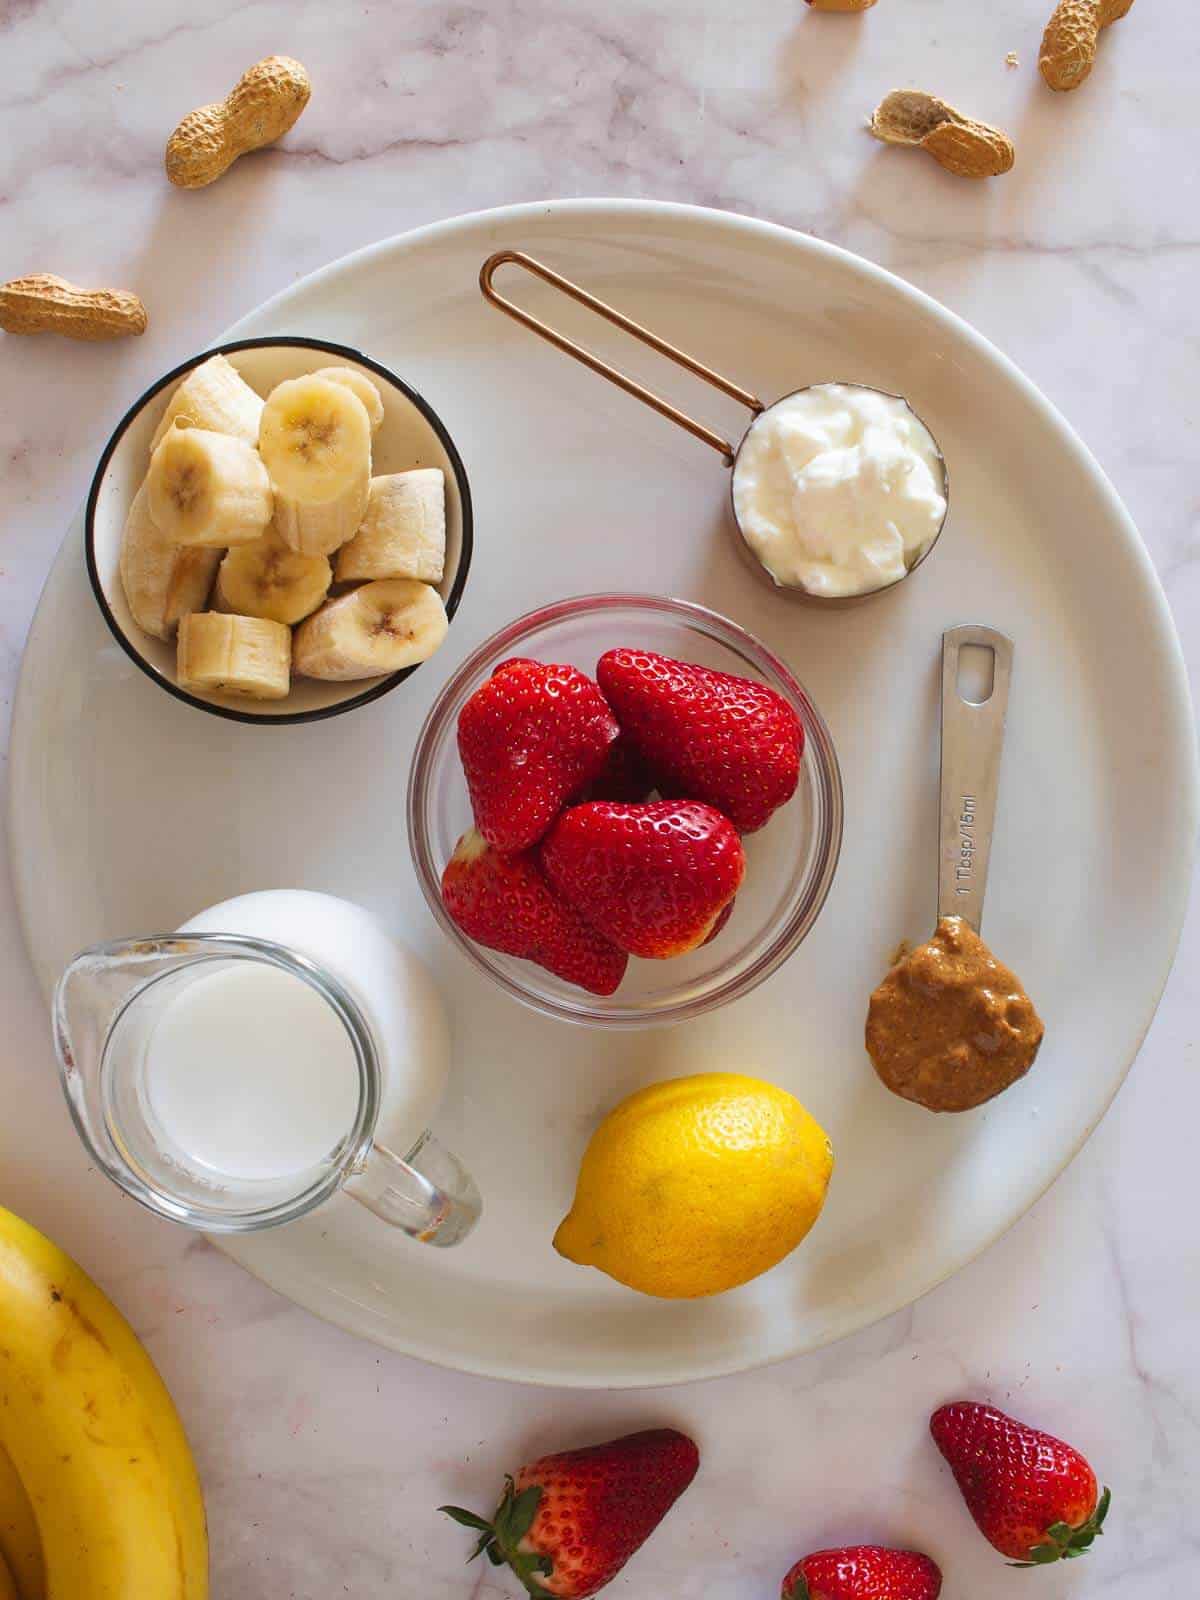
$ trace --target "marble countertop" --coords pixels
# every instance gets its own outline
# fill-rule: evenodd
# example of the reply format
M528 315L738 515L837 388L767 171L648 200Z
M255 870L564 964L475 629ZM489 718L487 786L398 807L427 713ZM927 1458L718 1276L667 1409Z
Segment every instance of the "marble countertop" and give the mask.
M1162 575L1194 676L1200 667L1200 567L1194 434L1200 381L1193 101L1200 48L1176 26L1180 9L1143 3L1106 37L1094 77L1077 96L1051 96L1035 72L1047 0L882 0L866 17L818 17L799 0L412 0L412 4L134 0L118 9L71 0L0 0L0 279L37 270L139 290L152 310L144 339L91 348L0 336L0 742L3 749L22 645L56 543L85 489L112 415L150 380L268 295L349 250L433 219L512 201L596 193L684 200L766 217L844 245L897 272L969 319L1017 362L1078 427L1125 498ZM767 1600L796 1555L852 1537L925 1544L948 1570L947 1597L1002 1600L1023 1583L975 1536L922 1436L922 1415L953 1391L988 1396L1076 1439L1116 1491L1111 1530L1091 1557L1033 1579L1044 1596L1154 1600L1191 1591L1200 1573L1200 1372L1195 1361L1200 1300L1194 1222L1200 1203L1193 1119L1199 1116L1200 917L1193 912L1165 999L1129 1082L1081 1157L1018 1227L977 1262L912 1308L824 1352L739 1378L649 1394L559 1394L463 1377L378 1351L293 1308L215 1252L107 1191L78 1206L83 1159L58 1094L45 1015L0 863L0 1004L6 1035L0 1198L79 1256L129 1316L167 1378L189 1429L208 1495L215 1597L262 1600L340 1595L457 1600L514 1593L505 1576L462 1566L467 1538L433 1510L447 1498L485 1508L505 1471L538 1450L668 1421L693 1431L705 1453L702 1478L610 1592L711 1600ZM247 64L272 51L304 59L316 84L310 109L283 145L199 197L171 192L160 174L163 138L183 111L222 94ZM918 154L881 161L863 121L884 91L915 83L1013 132L1017 170L991 185L954 181ZM895 159L920 163L921 179L894 186Z

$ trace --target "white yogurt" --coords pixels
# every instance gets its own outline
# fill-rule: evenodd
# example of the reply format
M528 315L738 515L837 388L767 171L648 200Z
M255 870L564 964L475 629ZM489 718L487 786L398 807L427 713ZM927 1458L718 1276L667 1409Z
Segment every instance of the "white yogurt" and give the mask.
M825 596L858 596L900 580L936 537L946 513L945 472L933 436L903 399L855 385L822 384L791 394L762 412L750 428L735 462L732 485L735 514L749 547L777 583Z

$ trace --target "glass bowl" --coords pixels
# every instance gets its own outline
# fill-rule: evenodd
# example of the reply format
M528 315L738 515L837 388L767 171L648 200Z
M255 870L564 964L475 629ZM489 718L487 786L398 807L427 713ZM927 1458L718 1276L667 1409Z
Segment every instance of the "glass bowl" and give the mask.
M409 840L418 880L435 919L471 962L515 998L543 1014L578 1023L625 1029L691 1019L749 993L791 956L814 925L831 886L839 855L843 824L842 781L829 729L801 685L778 658L734 622L693 603L649 595L605 594L568 599L527 614L492 636L464 662L439 695L418 738L408 789ZM458 716L466 700L512 654L572 664L592 676L602 653L621 646L642 648L764 682L788 700L804 726L805 746L797 795L746 841L747 871L729 922L712 943L681 957L658 961L632 959L617 993L603 998L578 989L532 963L488 949L469 940L446 914L440 896L441 873L472 818L456 742Z

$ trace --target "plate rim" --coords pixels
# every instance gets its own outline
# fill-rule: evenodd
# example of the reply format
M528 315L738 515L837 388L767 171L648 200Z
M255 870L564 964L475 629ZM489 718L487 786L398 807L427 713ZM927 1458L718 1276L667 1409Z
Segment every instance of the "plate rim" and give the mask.
M249 1273L302 1308L358 1337L448 1370L539 1387L620 1390L673 1386L756 1370L819 1349L872 1326L921 1299L976 1260L1031 1210L1074 1160L1107 1113L1140 1052L1174 965L1190 895L1200 824L1200 761L1182 644L1161 581L1135 523L1101 465L1068 420L1007 355L957 313L896 274L844 248L785 225L716 208L647 199L592 197L518 203L473 211L417 226L342 256L278 291L227 328L212 348L239 337L247 323L271 316L289 299L374 260L482 228L501 231L526 223L588 218L631 222L668 220L710 226L825 258L852 276L886 290L947 327L1007 379L1034 415L1044 421L1101 493L1110 510L1112 527L1139 571L1155 622L1153 634L1171 693L1164 708L1166 725L1185 735L1174 751L1184 778L1177 804L1187 844L1160 909L1160 924L1168 935L1159 979L1146 994L1132 1052L1109 1091L1041 1185L1025 1194L1018 1209L986 1232L974 1246L912 1291L900 1291L862 1314L849 1311L819 1338L779 1350L674 1366L648 1375L545 1372L502 1358L446 1357L434 1341L390 1336L390 1330L374 1326L376 1315L336 1294L321 1305L280 1286L284 1277L260 1262L249 1263L224 1240L212 1241ZM23 654L13 705L8 786L10 819L24 761L32 699ZM9 850L18 920L27 951L32 955L29 882L21 868L15 826L9 826ZM56 570L66 558L76 518L72 518L45 582L29 629L32 636Z

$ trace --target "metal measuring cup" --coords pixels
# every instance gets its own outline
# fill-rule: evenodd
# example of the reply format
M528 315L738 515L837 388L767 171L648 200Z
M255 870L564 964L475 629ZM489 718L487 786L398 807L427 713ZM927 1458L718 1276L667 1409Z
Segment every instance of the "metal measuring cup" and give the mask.
M909 408L926 429L937 453L946 508L933 536L917 554L900 579L851 595L824 595L779 580L766 567L747 538L734 500L733 483L739 454L760 417L816 385L805 385L767 406L758 397L530 255L520 251L502 250L487 258L480 271L480 290L491 304L560 350L696 437L718 453L730 471L730 509L739 551L759 578L767 582L775 592L810 604L843 608L895 588L922 564L939 540L948 514L949 480L944 457L932 432L909 404ZM736 445L501 294L494 285L495 274L504 264L521 267L747 408L752 420ZM907 402L904 397L857 383L849 386Z

